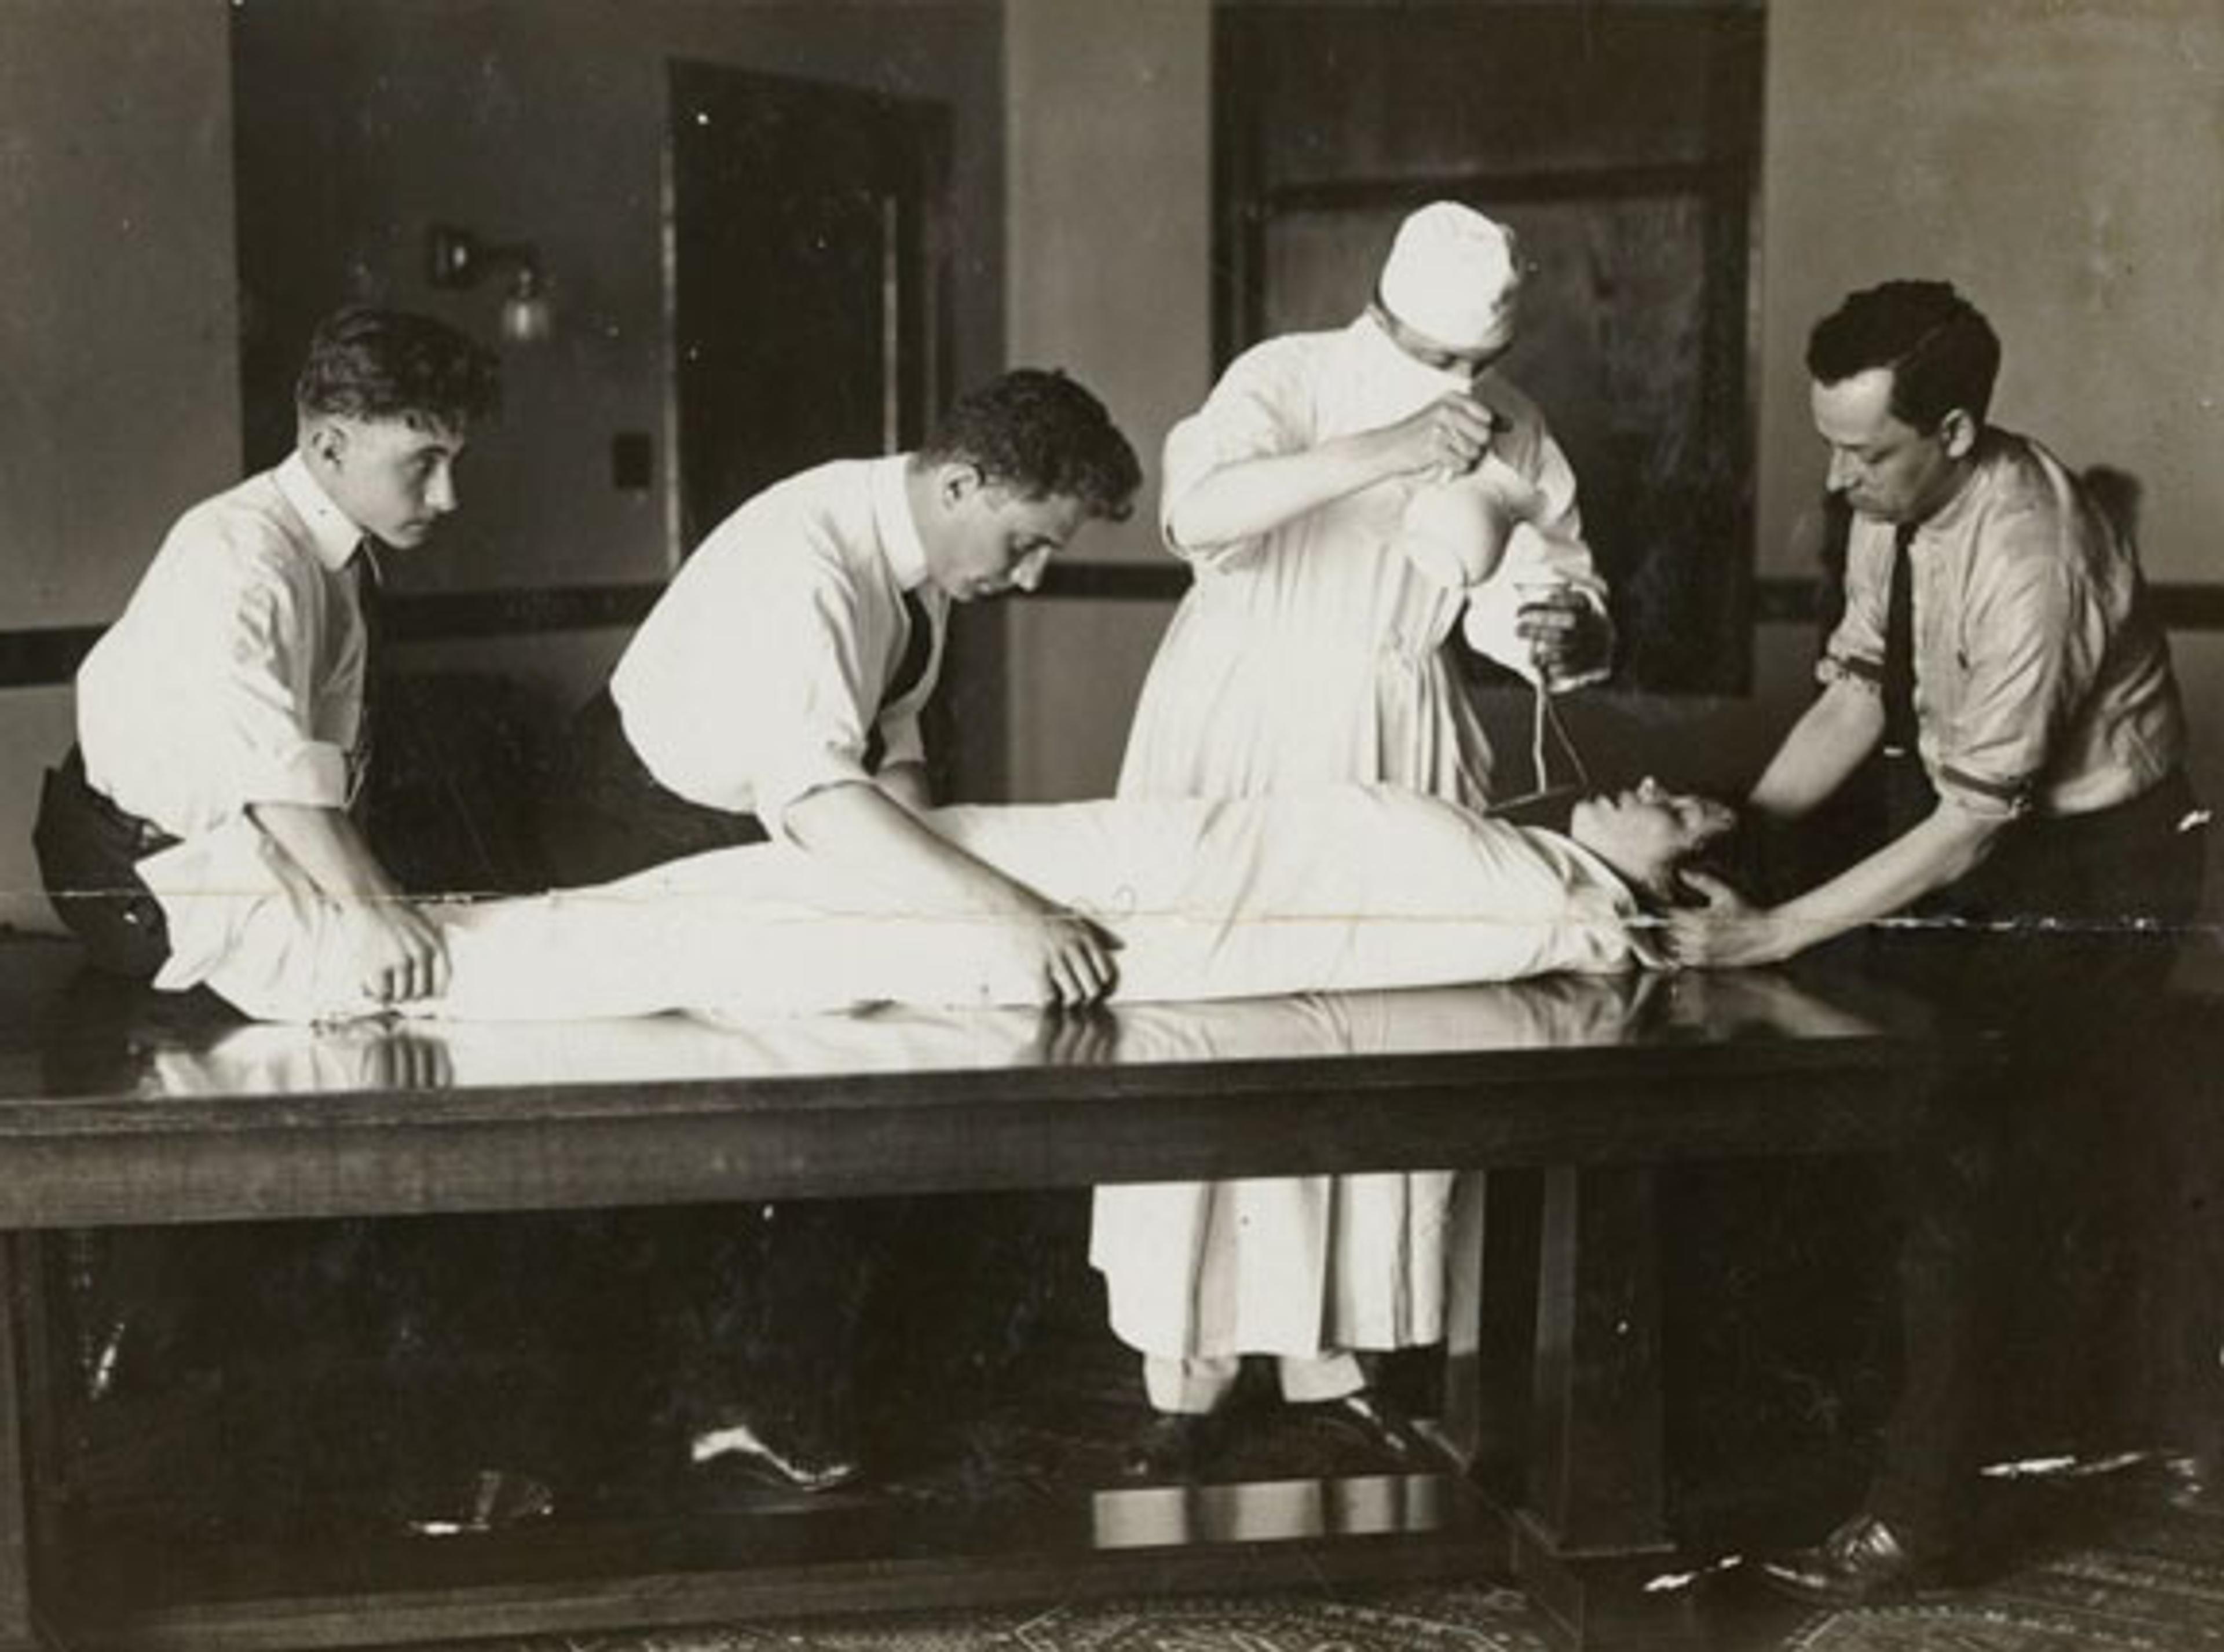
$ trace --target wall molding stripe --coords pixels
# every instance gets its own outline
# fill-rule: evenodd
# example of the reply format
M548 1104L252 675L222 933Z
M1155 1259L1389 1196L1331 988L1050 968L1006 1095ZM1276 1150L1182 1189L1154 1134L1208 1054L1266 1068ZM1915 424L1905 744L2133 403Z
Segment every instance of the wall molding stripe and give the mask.
M540 590L396 594L387 599L387 634L402 641L436 641L612 628L639 624L664 588L660 582L548 588ZM1037 595L1051 600L1176 602L1189 587L1189 570L1170 560L1158 564L1099 562L1052 563ZM83 626L0 630L0 690L66 684L105 627ZM2224 633L2224 583L2156 583L2149 588L2165 628L2185 633ZM1753 583L1753 620L1755 624L1810 622L1819 611L1820 582L1809 577L1758 577Z

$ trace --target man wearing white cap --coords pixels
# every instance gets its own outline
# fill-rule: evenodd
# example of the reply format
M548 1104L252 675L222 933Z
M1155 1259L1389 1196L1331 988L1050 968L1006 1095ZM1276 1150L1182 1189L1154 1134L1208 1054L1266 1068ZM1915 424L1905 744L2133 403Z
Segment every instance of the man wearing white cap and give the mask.
M1482 810L1493 792L1489 746L1446 646L1453 634L1551 691L1603 677L1613 642L1603 589L1582 538L1574 475L1536 406L1494 369L1516 333L1523 265L1513 233L1471 208L1438 201L1404 220L1367 310L1343 331L1273 338L1243 354L1166 443L1160 523L1169 548L1196 571L1143 689L1119 785L1121 796L1243 796L1334 782L1388 782ZM1321 1407L1397 1444L1412 1437L1369 1388L1356 1352L1425 1344L1443 1335L1444 1235L1455 1178L1432 1172L1099 1189L1091 1258L1106 1275L1116 1334L1144 1355L1146 1384L1159 1420L1130 1456L1131 1471L1153 1476L1194 1470L1219 1434L1214 1420L1245 1354L1274 1355L1285 1399Z

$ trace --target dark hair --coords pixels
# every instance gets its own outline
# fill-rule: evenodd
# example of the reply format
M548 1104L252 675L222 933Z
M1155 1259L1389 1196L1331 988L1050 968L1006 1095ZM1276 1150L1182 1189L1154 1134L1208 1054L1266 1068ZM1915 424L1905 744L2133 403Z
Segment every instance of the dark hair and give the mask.
M1865 371L1883 367L1892 372L1892 413L1913 430L1934 431L1948 413L1959 407L1981 425L1987 416L2002 356L2000 340L1987 318L1948 281L1905 280L1891 281L1850 294L1835 312L1816 324L1810 334L1805 359L1810 373L1820 384L1835 384Z
M499 368L493 353L454 329L427 316L353 306L327 317L315 330L295 389L296 411L302 416L332 415L363 419L426 423L458 432L499 411Z
M1135 453L1096 397L1061 371L1021 369L1008 371L958 400L919 456L928 462L964 461L977 465L987 479L1032 500L1059 495L1078 501L1090 517L1117 521L1128 517L1142 476Z
M1742 894L1766 886L1761 873L1761 838L1741 811L1729 827L1703 840L1677 857L1668 868L1669 905L1678 905L1695 904L1683 874L1696 871L1713 877Z

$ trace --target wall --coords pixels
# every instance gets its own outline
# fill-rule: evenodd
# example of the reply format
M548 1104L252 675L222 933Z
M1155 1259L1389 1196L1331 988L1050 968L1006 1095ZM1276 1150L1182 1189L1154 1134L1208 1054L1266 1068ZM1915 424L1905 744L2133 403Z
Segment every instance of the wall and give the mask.
M1007 337L1012 363L1064 366L1102 396L1143 460L1147 485L1128 524L1090 527L1074 555L1132 564L1163 559L1155 530L1159 451L1166 430L1210 388L1210 9L1204 0L1007 0L1006 18L1008 213ZM1009 765L1005 795L1032 801L1109 792L1136 694L1172 606L1164 602L1035 597L1005 603Z
M243 342L250 383L287 383L309 326L341 297L363 297L425 310L488 337L500 300L498 280L461 292L433 289L422 268L429 224L460 224L489 242L531 241L551 284L557 331L545 344L503 352L508 413L466 459L466 506L427 558L397 558L396 585L420 591L662 581L679 554L667 501L673 436L666 404L672 371L665 314L662 177L669 62L676 58L936 101L951 109L945 390L988 376L1001 365L1002 180L999 18L993 0L899 0L893 3L693 0L493 0L429 7L401 0L245 0L238 27L242 284L255 299ZM531 685L536 721L554 722L598 682L625 634L606 630L511 642L502 654ZM655 472L646 489L614 486L610 448L622 432L648 435ZM993 740L961 740L954 764L964 778L996 766ZM961 641L965 670L994 681L995 637ZM454 647L405 659L412 670L473 663L471 649ZM281 427L260 437L251 460L283 449ZM250 425L271 396L250 394Z
M0 6L0 630L91 623L112 613L175 512L239 470L229 72L224 1L6 0ZM0 924L47 925L28 847L38 773L69 741L70 694L56 687L0 690Z
M431 8L383 0L0 0L0 568L9 596L1 627L98 623L113 615L176 512L283 448L284 413L243 453L242 348L272 357L281 386L316 316L345 298L380 300L430 311L490 337L499 295L493 282L463 293L433 291L422 271L425 227L437 220L537 243L554 286L559 331L546 348L506 353L509 413L465 460L464 511L427 556L396 559L394 581L402 590L460 590L660 579L671 563L660 475L667 451L660 186L667 58L680 56L948 101L955 109L948 339L953 381L985 377L1002 363L1000 15L992 2L856 5L704 0L503 0ZM39 767L67 745L71 697L59 685L0 692L0 921L48 927L28 844ZM553 711L594 684L622 638L606 631L416 648L403 657L411 670L500 663ZM651 433L660 469L657 486L622 493L610 483L609 440L622 430Z
M368 297L420 308L490 337L501 291L494 279L462 293L432 288L423 270L426 230L435 222L465 226L487 241L531 240L551 281L558 330L547 345L505 351L509 413L468 462L476 496L436 556L401 570L405 589L458 589L662 578L674 558L663 508L669 445L660 191L668 61L675 57L945 102L954 109L950 314L952 376L964 382L1001 365L1001 176L997 13L992 3L813 4L777 0L720 4L712 0L501 0L430 7L396 0L248 0L240 19L241 277L259 304L249 318L248 348L272 355L283 383L316 317L343 297ZM654 438L657 478L648 491L621 492L610 482L610 438L629 430Z

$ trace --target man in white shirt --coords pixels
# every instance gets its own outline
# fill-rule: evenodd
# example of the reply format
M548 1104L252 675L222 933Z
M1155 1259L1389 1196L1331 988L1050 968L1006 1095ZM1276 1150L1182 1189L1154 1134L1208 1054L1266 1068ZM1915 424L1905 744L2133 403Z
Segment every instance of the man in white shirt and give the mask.
M171 960L167 932L136 866L248 815L278 847L289 876L347 909L356 969L369 995L397 1004L440 990L446 974L438 930L406 901L351 815L369 766L367 596L375 593L376 546L414 550L458 505L455 467L474 426L498 406L498 373L491 354L441 323L417 315L356 307L332 316L315 331L296 388L297 446L282 463L187 510L168 533L124 610L85 659L77 678L78 745L47 778L35 835L45 884L59 913L102 966L158 981Z
M744 503L694 550L573 730L568 769L546 800L542 836L558 883L593 884L702 851L776 839L797 847L812 870L894 898L924 917L976 921L1019 957L1047 1001L1077 1006L1101 999L1115 981L1112 942L1093 924L921 823L931 800L919 716L936 684L949 604L1034 589L1045 564L1091 520L1124 518L1141 478L1134 452L1093 394L1060 373L1019 369L960 399L933 440L915 453L828 463L777 484ZM876 1260L893 1243L888 1205L810 1201L627 1219L612 1249L648 1256L682 1428L694 1461L723 1460L805 1491L839 1485L858 1472L853 1389Z
M937 681L949 604L1035 589L1048 557L1067 546L1089 520L1124 519L1140 477L1134 454L1095 397L1064 374L1020 369L960 400L934 441L916 453L827 463L776 485L743 504L704 541L674 577L575 732L573 771L550 800L545 835L558 883L597 882L703 849L780 836L932 912L980 917L1007 929L1035 955L1053 999L1077 1005L1099 999L1112 983L1113 962L1101 934L919 826L913 816L930 803L919 717Z
M170 529L123 612L86 658L77 678L77 744L46 779L35 833L42 879L57 911L99 966L169 988L191 986L205 965L205 949L174 933L146 880L194 866L212 844L253 830L277 886L331 916L337 967L370 1002L391 1006L444 991L450 975L439 929L407 899L355 818L372 760L369 708L377 553L425 545L458 502L456 465L475 427L497 410L500 378L492 353L436 319L372 308L347 308L327 318L313 332L295 388L296 448L279 464L193 507ZM101 1387L168 1383L197 1348L229 1361L269 1340L288 1354L335 1321L319 1315L371 1276L353 1231L229 1228L144 1239L104 1235L79 1309L106 1302L86 1333L103 1348ZM304 1277L319 1281L317 1300L303 1302L294 1288Z
M1670 950L1686 965L1766 965L1889 920L1866 949L1871 963L2004 1031L2001 1072L1952 1090L1937 1148L1899 1168L1901 1378L1865 1505L1815 1545L1764 1561L1765 1576L1800 1599L1844 1606L1905 1597L1956 1575L1977 1514L1976 1470L2001 1378L2019 1372L2030 1352L2004 1335L2013 1291L2048 1266L2024 1244L2035 1210L2063 1233L2108 1207L2109 1155L2122 1138L2124 1033L2166 982L2174 950L2201 908L2206 822L2185 772L2187 728L2166 640L2125 529L2044 445L1989 422L2002 345L1987 318L1949 282L1899 279L1854 293L1810 332L1810 412L1829 455L1828 485L1851 509L1843 614L1817 671L1823 687L1751 789L1750 809L1776 822L1810 817L1874 752L1882 757L1889 840L1837 874L1787 900L1757 906L1703 876L1692 880L1707 901L1670 916Z

